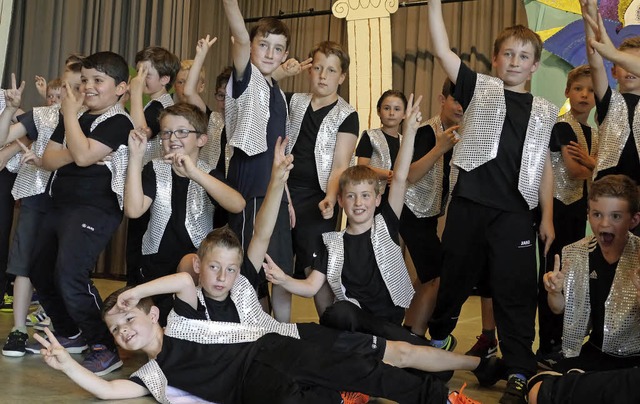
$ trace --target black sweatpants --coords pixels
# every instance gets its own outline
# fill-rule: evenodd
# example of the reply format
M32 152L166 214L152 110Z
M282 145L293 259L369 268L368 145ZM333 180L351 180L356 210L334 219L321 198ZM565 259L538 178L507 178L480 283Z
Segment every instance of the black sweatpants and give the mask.
M9 172L6 168L0 171L0 301L7 290L8 277L6 272L7 268L10 242L10 236L14 213L14 207L15 201L11 193L12 188L17 174Z
M455 328L462 306L481 277L488 276L501 350L509 373L521 373L528 377L536 372L536 361L532 351L532 344L534 339L537 289L536 250L536 236L531 212L508 212L485 206L460 197L454 197L449 208L443 239L444 260L436 306L429 327L432 338L440 340L446 338Z
M640 368L625 369L608 371L567 374L561 377L546 379L540 386L537 399L539 404L579 404L640 403Z
M257 341L257 352L242 382L242 402L246 404L259 403L297 403L314 404L341 403L339 392L343 391L364 393L372 396L390 399L402 404L417 403L446 403L447 389L443 383L428 375L418 376L399 368L388 365L373 356L367 356L350 353L339 353L311 343L274 334L268 334Z
M106 246L122 220L122 215L120 211L109 213L101 209L89 206L69 206L67 207L54 207L43 221L34 252L35 260L30 279L38 292L41 305L52 319L52 323L58 333L63 336L72 336L80 330L89 344L103 344L111 348L116 346L106 326L101 319L102 300L90 277L100 253Z

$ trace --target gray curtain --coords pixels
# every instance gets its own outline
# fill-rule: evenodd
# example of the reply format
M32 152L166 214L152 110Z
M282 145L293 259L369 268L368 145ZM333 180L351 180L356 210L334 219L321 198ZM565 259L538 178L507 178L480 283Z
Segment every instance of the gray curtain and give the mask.
M72 53L87 55L97 51L109 50L122 54L132 66L136 51L150 45L163 46L185 60L193 57L197 40L207 34L219 37L205 63L207 88L203 99L212 106L216 75L229 63L229 29L219 0L15 0L3 87L8 87L11 71L28 83L22 103L25 110L44 103L37 94L33 81L35 74L54 79L60 72L65 58ZM426 6L399 9L392 17L393 87L408 93L424 94L422 110L432 115L438 112L437 96L445 77L442 69L435 65L428 32ZM451 45L475 69L482 72L490 72L493 39L503 28L518 23L527 24L524 0L479 0L470 2L443 5L443 10ZM291 29L290 56L303 60L315 43L327 39L346 44L346 22L328 15L285 20ZM246 18L316 10L331 9L332 0L239 0L240 8ZM105 252L100 258L95 272L111 276L122 276L126 271L124 261L125 223L123 223ZM284 91L309 91L305 74L280 83ZM348 83L344 82L340 92L347 99Z

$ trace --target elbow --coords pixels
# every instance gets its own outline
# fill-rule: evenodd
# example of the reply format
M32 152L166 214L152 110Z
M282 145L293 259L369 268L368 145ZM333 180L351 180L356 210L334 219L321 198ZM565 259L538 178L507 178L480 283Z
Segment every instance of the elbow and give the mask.
M128 205L125 200L124 208L123 209L126 217L131 219L135 219L139 218L142 214L139 209L136 209Z

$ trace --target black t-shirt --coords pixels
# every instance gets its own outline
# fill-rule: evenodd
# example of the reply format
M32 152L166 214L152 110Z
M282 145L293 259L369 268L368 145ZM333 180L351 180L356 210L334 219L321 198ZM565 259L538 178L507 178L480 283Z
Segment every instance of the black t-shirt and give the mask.
M54 206L91 205L110 212L120 211L116 195L111 189L111 172L106 166L95 164L85 167L81 167L74 163L70 163L57 170L55 179L52 184L52 195ZM92 131L90 130L92 123L100 116L86 113L79 118L80 127L87 138L95 140L106 145L114 151L121 145L127 145L129 133L133 126L129 118L122 114L118 114L108 118L102 122ZM51 137L50 141L56 143L63 144L65 136L64 120L60 119L59 123Z
M162 237L157 254L143 255L141 263L144 275L153 278L174 273L180 261L184 255L195 252L196 249L185 227L188 189L190 180L186 177L180 177L171 169L172 178L171 205L172 212ZM142 173L142 186L144 195L154 200L156 196L156 174L153 168L153 163L151 162L144 166ZM225 183L223 175L214 169L208 174ZM218 204L211 196L207 195L216 208Z
M638 184L640 184L640 160L638 156L638 151L635 144L633 130L631 130L627 141L622 151L617 165L606 170L598 171L596 180L608 175L613 174L623 174L628 176L634 180ZM598 122L603 122L606 116L611 101L612 91L609 87L602 100L596 100L596 107ZM640 99L640 96L628 93L621 94L627 104L629 124L632 129L635 109Z
M550 147L551 152L561 152L562 147L569 145L571 141L577 142L577 136L574 132L570 124L566 122L559 122L554 125L550 140ZM587 183L585 179L583 182L583 197L579 200L565 207L561 208L561 212L556 212L555 205L554 203L554 216L557 216L556 213L560 213L563 215L569 214L575 217L584 218L585 212L587 208ZM591 152L592 136L591 127L580 123L587 145L589 154Z
M395 323L401 322L404 315L404 309L395 305L385 284L376 261L371 240L371 228L367 231L358 235L344 234L344 260L342 274L342 283L346 290L346 296L358 301L362 309L376 316ZM381 207L381 213L394 243L399 244L399 220L389 203L384 203ZM319 249L312 268L326 275L329 257L326 245Z
M618 262L610 264L606 261L599 246L600 245L596 245L595 249L589 253L589 264L590 272L589 287L591 312L592 330L588 341L602 350L605 312L605 303L610 293Z
M27 133L27 138L33 141L37 140L38 136L38 131L34 119L33 112L32 110L18 116L17 115L17 120L23 125ZM59 121L62 121L62 116L59 112Z
M239 392L235 389L241 386L241 381L254 354L252 347L253 343L223 344L201 344L170 337L164 335L162 349L156 360L167 379L169 385L183 390L209 401L224 403L237 402ZM207 320L203 307L199 305L197 310L176 297L174 304L174 309L177 314L191 319ZM144 385L139 378L134 377L130 379L139 384Z
M294 158L294 167L289 175L288 184L290 188L304 188L321 189L318 180L318 174L315 159L315 148L317 135L321 125L326 116L337 103L337 101L331 104L314 111L310 103L302 120L299 134L292 150ZM338 132L352 133L356 138L359 131L359 125L357 111L348 115L339 127Z
M373 154L373 146L370 138L367 132L368 131L364 131L361 137L355 152L356 157L371 158ZM391 169L393 169L399 149L400 145L400 138L389 135L383 131L384 136L389 149L389 151L391 162Z
M419 160L431 151L436 146L436 137L433 128L429 125L425 125L418 128L415 139L414 146L414 151L412 159L412 163ZM442 187L443 205L449 192L450 160L451 161L453 150L452 148L443 155L443 176Z
M159 133L160 129L159 114L165 109L162 103L156 100L152 100L147 106L144 110L144 115L147 125L150 129L153 137L154 137Z
M253 156L249 156L239 148L235 148L230 162L228 176L229 182L247 199L265 196L267 187L270 180L275 144L278 137L284 137L286 133L287 107L277 82L273 79L269 95L269 115L266 133L268 150L262 153ZM245 70L244 76L239 79L235 77L235 70L232 77L233 89L233 98L239 98L246 91L250 82L252 65L249 61ZM253 117L257 119L264 119L264 117ZM247 113L245 110L238 113Z
M504 211L521 212L530 210L528 205L518 189L519 174L521 165L522 152L534 97L529 93L520 93L504 90L507 111L501 134L496 158L468 172L460 169L457 183L452 194L469 199L477 203ZM459 72L453 96L466 110L473 96L475 89L477 75L462 62Z
M221 132L220 139L220 156L218 160L217 164L215 168L221 173L226 173L226 147L227 143L226 132L226 127L223 127ZM212 139L207 140L212 142Z

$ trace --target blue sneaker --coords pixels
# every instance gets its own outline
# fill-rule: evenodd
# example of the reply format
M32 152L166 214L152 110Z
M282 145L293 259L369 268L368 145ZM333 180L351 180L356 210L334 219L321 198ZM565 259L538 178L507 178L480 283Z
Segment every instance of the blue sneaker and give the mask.
M58 341L69 353L73 354L77 354L81 353L87 349L88 347L85 340L81 335L74 338L69 338L57 335L54 333L55 337ZM44 347L37 341L26 345L26 351L35 354L40 354L40 350ZM44 335L40 335L44 338L48 340L48 338Z
M113 351L104 345L100 344L91 345L91 350L84 359L81 365L98 376L103 376L122 367L123 363L120 359L117 351Z

